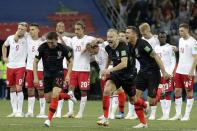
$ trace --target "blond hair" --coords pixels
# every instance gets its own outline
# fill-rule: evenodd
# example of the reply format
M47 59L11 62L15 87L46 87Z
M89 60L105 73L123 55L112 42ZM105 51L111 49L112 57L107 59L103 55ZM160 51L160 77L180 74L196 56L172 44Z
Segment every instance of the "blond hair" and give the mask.
M140 32L151 31L150 26L148 23L143 23L141 24L140 24L139 28Z
M107 32L113 32L117 34L118 34L118 31L116 29L112 28L110 28L110 30L109 28Z

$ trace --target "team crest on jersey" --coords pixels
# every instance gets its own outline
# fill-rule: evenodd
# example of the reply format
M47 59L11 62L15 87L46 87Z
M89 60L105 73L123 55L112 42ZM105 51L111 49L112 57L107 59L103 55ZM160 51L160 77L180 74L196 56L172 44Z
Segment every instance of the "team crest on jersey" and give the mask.
M119 58L119 53L120 52L116 51L116 54Z
M136 57L139 57L140 56L139 53L138 49L136 47L135 52Z
M60 59L62 56L62 51L58 51L58 53L57 51L58 55L57 59Z

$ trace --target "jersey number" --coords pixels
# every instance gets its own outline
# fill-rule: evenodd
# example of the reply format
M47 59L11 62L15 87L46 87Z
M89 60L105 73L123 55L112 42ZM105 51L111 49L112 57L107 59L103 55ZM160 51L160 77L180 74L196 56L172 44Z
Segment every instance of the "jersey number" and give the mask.
M81 86L82 88L86 88L89 84L88 82L81 82Z
M20 50L19 49L19 45L16 45L16 51Z
M180 53L184 53L184 48L180 48Z
M190 80L188 81L184 81L184 84L186 88L190 87L192 83L192 81Z
M35 46L32 46L32 52L35 52Z
M81 50L81 46L76 46L76 47L75 51L78 52L82 51Z

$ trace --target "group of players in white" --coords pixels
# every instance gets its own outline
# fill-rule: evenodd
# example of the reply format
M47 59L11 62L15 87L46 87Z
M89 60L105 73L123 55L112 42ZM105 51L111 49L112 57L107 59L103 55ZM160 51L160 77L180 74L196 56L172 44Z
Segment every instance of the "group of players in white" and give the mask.
M168 74L172 75L170 80L161 79L158 92L157 101L160 101L163 115L157 120L175 120L188 121L190 118L190 114L194 101L193 94L195 70L197 62L197 42L193 37L189 35L189 28L185 27L180 27L179 30L180 35L179 48L166 43L166 36L165 32L161 32L156 36L151 33L150 27L147 23L143 23L138 27L142 36L142 39L146 40L160 57ZM45 109L46 101L50 101L50 93L44 94L43 75L42 73L43 69L42 61L39 62L38 67L39 84L34 84L33 71L33 62L39 46L45 41L44 36L39 37L39 25L35 24L28 24L24 22L18 23L18 29L15 34L8 37L2 47L3 59L7 64L7 85L10 89L10 97L12 112L8 117L34 117L35 89L37 89L40 103L40 113L35 117L42 118L46 118ZM58 43L65 44L73 49L74 58L72 72L70 78L69 87L65 85L65 88L69 88L69 94L74 94L74 90L77 86L81 91L81 99L78 113L74 117L74 103L72 100L68 100L68 113L62 115L61 111L63 106L64 100L59 100L57 110L53 117L59 118L64 117L81 119L84 114L83 114L87 100L87 93L90 87L89 85L90 81L90 61L95 61L99 64L102 91L104 89L105 81L102 77L102 71L106 68L107 58L107 54L105 50L105 46L108 45L108 41L104 41L97 38L97 40L99 44L92 47L94 53L86 52L87 46L94 41L96 38L91 36L85 35L85 27L84 23L80 21L75 26L75 36L71 38L64 35L65 29L63 21L58 23L57 22L56 31L59 37L58 39ZM109 119L121 118L130 119L138 119L133 105L128 102L128 113L124 118L124 105L126 100L126 96L123 89L119 89L111 94ZM22 89L24 80L25 72L26 72L25 86L28 90L28 110L25 115L22 110L24 97ZM171 94L174 90L175 94L175 107L176 113L174 117L170 118ZM182 89L186 90L187 97L185 113L183 117L181 113L182 103ZM157 105L150 107L150 113L149 120L156 120L156 113ZM128 37L129 37L126 31L120 31L118 34L120 40L127 42ZM176 69L176 63L175 52L179 51L179 61ZM65 58L64 65L65 74L67 67L66 60ZM136 67L139 71L140 66L137 61ZM9 54L7 58L8 46L10 46ZM119 114L115 115L119 105ZM137 126L137 128L144 128L147 126ZM103 120L103 115L98 118ZM29 33L27 31L29 26Z

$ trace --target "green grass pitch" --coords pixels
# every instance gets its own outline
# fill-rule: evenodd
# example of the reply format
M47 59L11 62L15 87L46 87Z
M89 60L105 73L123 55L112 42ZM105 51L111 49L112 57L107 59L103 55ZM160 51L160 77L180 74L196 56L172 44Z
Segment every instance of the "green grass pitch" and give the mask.
M134 129L131 127L139 123L138 120L110 120L110 126L106 127L103 127L97 126L96 121L98 120L97 117L102 114L101 102L99 101L88 101L85 110L83 119L77 120L79 119L70 118L54 119L51 123L51 127L48 128L44 126L43 122L44 124L45 119L31 118L6 118L7 115L11 113L10 102L11 101L5 100L0 100L0 131L139 131L143 130L146 131L197 131L197 102L195 102L192 111L190 119L191 120L187 122L175 121L149 121L148 124L149 128L145 129ZM38 100L35 105L35 107L34 114L38 114L39 110L39 105ZM67 102L65 102L64 106L62 111L64 115L67 111ZM161 116L160 102L158 107L157 114L157 118ZM171 113L171 117L174 115L175 111L174 107L174 103L172 103ZM23 112L27 112L27 101L25 101L24 104ZM75 112L77 112L78 111L79 103L75 106ZM182 114L184 114L185 107L185 103L184 102L182 110ZM127 105L125 108L125 112L127 113ZM46 111L47 113L48 111L48 106L47 104Z

